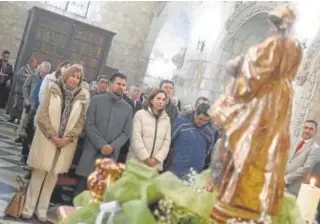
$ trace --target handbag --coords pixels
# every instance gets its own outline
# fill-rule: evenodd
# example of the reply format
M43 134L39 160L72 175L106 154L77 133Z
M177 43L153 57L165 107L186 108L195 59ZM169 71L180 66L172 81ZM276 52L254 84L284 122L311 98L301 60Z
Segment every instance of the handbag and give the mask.
M24 182L20 176L17 176L16 180L18 185L18 187L17 191L13 197L10 202L7 206L5 210L5 215L7 216L11 216L17 218L21 217L25 202L26 195L27 189L28 184Z

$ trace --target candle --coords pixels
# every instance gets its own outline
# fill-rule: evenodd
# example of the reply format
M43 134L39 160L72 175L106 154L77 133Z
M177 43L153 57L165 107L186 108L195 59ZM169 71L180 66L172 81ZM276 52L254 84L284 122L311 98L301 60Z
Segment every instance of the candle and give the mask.
M297 200L297 203L301 213L304 222L309 223L313 223L317 210L318 203L320 198L320 189L315 186L316 179L311 177L310 181L310 185L308 184L302 184L299 193Z

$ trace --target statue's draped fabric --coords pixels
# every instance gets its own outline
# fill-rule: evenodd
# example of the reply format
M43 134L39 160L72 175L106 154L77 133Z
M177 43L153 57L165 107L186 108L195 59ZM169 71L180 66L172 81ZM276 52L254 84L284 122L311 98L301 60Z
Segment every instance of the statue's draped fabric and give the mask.
M212 107L212 119L221 129L224 135L219 148L219 152L223 152L225 161L218 187L219 195L219 201L213 211L213 218L222 221L232 217L241 217L245 219L256 219L263 210L268 214L275 214L281 205L285 186L284 180L285 166L290 145L290 124L292 109L292 98L293 94L292 83L301 61L302 55L302 49L299 43L291 36L274 35L258 45L250 47L243 59L242 68L236 77L228 86L225 91Z

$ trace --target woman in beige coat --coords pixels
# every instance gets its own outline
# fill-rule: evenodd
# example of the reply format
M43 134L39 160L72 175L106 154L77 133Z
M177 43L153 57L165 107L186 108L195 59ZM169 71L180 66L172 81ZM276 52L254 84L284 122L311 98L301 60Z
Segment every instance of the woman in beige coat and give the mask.
M139 110L135 115L133 121L133 128L131 142L131 146L129 150L128 157L127 161L132 158L145 164L151 167L155 167L161 172L163 168L163 162L167 156L169 150L171 139L171 126L169 117L165 111L165 107L167 99L167 95L163 90L157 89L152 92L149 96L147 101L145 102L143 110Z
M46 93L43 101L40 105L36 122L37 126L34 138L32 143L28 161L28 165L33 168L31 180L27 191L26 200L22 216L27 219L32 217L34 213L40 221L45 222L47 219L47 212L49 205L51 196L57 180L58 174L68 172L71 165L76 148L78 137L82 131L85 121L86 98L83 89L81 85L83 77L83 70L75 66L71 66L62 76L60 81L51 85L49 89Z

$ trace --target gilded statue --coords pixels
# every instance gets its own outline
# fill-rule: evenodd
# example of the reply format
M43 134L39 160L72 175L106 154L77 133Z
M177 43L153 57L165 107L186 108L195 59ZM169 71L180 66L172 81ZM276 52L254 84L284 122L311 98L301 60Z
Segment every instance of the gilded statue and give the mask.
M302 45L289 33L296 17L294 11L288 6L281 6L268 13L268 18L273 35L260 44L250 47L245 55L239 56L229 61L228 70L234 77L218 100L214 104L211 109L212 120L221 130L223 134L217 153L224 162L221 168L220 177L215 186L218 192L218 203L213 207L212 218L218 222L224 223L227 219L239 218L243 220L258 220L261 213L276 215L282 203L285 185L284 178L286 161L290 144L290 124L292 109L292 99L293 95L292 82L296 74L302 58Z
M89 176L87 181L88 183L88 188L91 193L93 197L96 201L102 201L104 194L105 190L108 186L116 181L120 177L122 173L125 169L125 165L118 163L114 162L113 160L108 158L103 158L105 159L97 159L95 163L95 167L96 167L95 171Z

